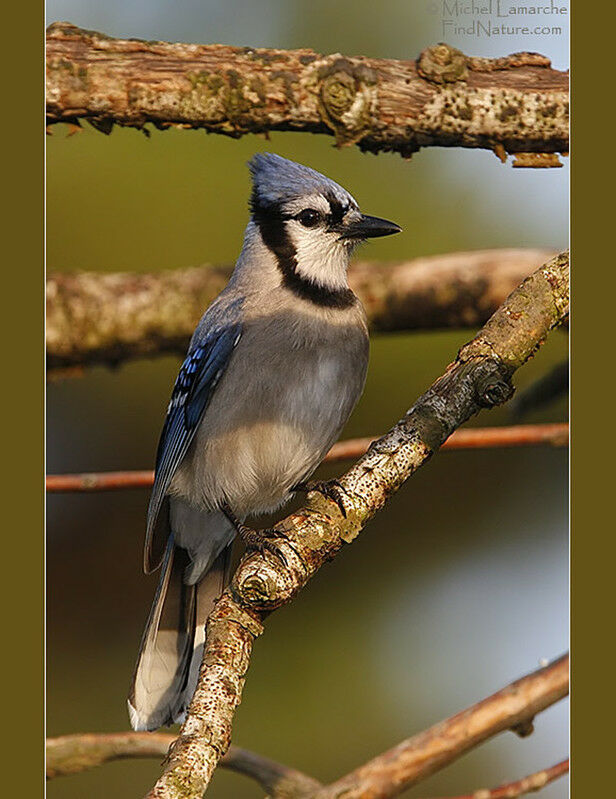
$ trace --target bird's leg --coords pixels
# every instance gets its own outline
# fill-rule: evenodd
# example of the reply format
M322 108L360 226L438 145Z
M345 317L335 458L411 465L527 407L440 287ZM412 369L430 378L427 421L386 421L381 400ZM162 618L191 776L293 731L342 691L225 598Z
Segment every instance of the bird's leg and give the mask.
M342 486L338 480L334 479L327 481L302 481L293 486L290 490L294 492L303 492L308 493L311 491L315 491L321 494L328 499L336 503L345 519L347 515L346 510L342 498L345 492Z
M288 564L284 555L277 546L271 539L281 537L276 531L268 529L255 530L242 523L233 512L228 505L224 504L221 508L226 517L235 528L247 550L252 551L258 551L263 557L266 551L271 553L274 556L286 567Z

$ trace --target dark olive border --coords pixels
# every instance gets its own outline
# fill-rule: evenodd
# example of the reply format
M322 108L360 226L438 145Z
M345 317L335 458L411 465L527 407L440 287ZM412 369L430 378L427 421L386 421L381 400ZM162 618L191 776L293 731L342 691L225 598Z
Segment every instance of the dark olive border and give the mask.
M4 117L2 127L3 260L2 325L2 457L3 466L2 523L2 665L3 743L2 796L42 797L44 785L43 671L44 667L43 554L44 463L43 458L44 347L43 328L44 296L43 265L44 102L44 9L42 3L9 3L3 8L4 38L2 53Z
M614 225L614 203L612 198L614 157L606 143L602 121L606 107L602 95L605 83L599 76L611 74L614 50L613 35L615 14L613 5L585 4L573 1L571 18L572 46L571 60L573 125L571 154L572 288L571 349L572 380L571 405L571 598L572 602L571 797L596 796L608 790L612 780L609 765L613 756L613 663L612 656L615 598L614 496L615 492L613 426L609 422L614 402L606 399L612 370L614 331L614 275L616 267L611 256Z

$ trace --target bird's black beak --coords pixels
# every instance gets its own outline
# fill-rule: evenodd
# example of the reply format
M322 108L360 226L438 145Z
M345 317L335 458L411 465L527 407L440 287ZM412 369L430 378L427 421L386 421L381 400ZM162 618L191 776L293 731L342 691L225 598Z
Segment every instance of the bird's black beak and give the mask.
M352 221L345 225L340 237L343 239L363 239L386 236L401 232L401 227L395 223L376 217L366 215L362 215L359 219Z

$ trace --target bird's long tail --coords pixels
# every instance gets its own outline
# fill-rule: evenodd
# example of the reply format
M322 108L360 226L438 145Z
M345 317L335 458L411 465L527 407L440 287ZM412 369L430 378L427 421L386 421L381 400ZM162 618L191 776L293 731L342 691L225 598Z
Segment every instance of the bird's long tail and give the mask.
M228 581L231 549L230 542L223 546L198 581L195 580L194 559L185 548L176 545L176 538L183 538L182 531L178 530L179 535L170 534L162 565L160 580L142 639L128 699L128 706L131 724L134 730L154 730L162 726L182 721L196 685L205 641L205 625L209 614ZM201 527L201 534L207 542L207 531Z

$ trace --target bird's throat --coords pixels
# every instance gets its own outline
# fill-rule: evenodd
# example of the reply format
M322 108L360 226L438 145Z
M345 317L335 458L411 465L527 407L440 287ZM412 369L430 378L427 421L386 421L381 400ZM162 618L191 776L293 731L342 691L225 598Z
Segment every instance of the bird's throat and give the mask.
M278 268L282 276L282 284L299 298L322 307L345 309L351 307L356 301L356 297L346 284L329 285L316 279L309 260L301 261L298 253L285 228L284 219L273 209L253 207L253 216L265 245L275 257Z

